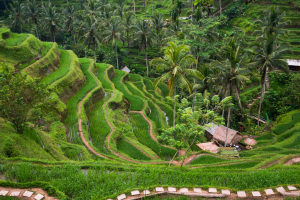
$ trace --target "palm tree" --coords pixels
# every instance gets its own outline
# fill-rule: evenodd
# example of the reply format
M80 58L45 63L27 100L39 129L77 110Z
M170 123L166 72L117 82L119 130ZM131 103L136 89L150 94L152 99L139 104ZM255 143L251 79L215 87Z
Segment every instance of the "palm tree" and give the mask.
M37 38L39 38L38 29L38 18L39 18L41 13L41 9L39 7L36 3L36 0L27 0L27 2L23 4L22 3L22 8L24 12L24 16L26 21L29 23L31 22L32 23L35 25L36 35Z
M134 27L133 17L134 17L132 12L126 12L124 13L123 24L125 33L128 44L128 51L129 65L130 67L130 53L129 55L130 51L129 52L130 45L130 33L133 29L135 26Z
M147 1L145 0L144 1L145 14L146 19L147 21L147 17L146 6Z
M120 15L121 21L123 18L123 14L127 9L127 7L125 7L125 1L123 0L116 0L116 10L113 12L118 13L119 17Z
M140 44L139 46L139 50L141 51L145 51L146 64L147 70L147 77L149 74L148 64L147 51L147 47L151 46L151 45L153 41L154 36L150 29L149 23L147 21L143 20L139 20L136 25L135 39L134 40L138 42Z
M14 0L10 5L11 9L7 11L9 11L9 15L8 20L7 22L10 26L15 28L15 27L19 26L20 32L24 33L23 32L22 27L24 23L23 16L23 10L19 0Z
M50 34L52 43L53 42L55 42L55 33L59 25L60 17L58 13L56 13L56 9L54 5L53 8L50 2L48 6L44 8L44 16L43 20L46 27L47 29L48 27Z
M261 30L257 30L253 32L254 35L258 35L262 36L263 34L267 32L271 35L275 34L280 35L284 35L288 33L288 30L283 29L285 26L290 24L291 22L288 20L284 22L282 22L284 15L285 17L285 12L284 12L280 14L279 12L279 8L277 7L273 7L273 8L265 10L264 11L264 16L262 19L258 20L255 21L255 24L259 24L261 28Z
M253 66L258 67L258 70L261 76L261 81L262 89L260 101L258 115L258 119L260 116L261 108L264 98L267 73L275 68L276 68L285 72L286 73L290 72L289 71L288 65L286 59L282 59L282 55L290 51L285 44L279 44L278 41L278 35L272 34L274 35L271 35L267 33L256 42L254 43L253 47L253 51L255 54L249 66ZM259 126L259 120L258 122L258 128Z
M66 20L64 22L64 27L66 31L70 34L70 38L72 37L72 33L74 30L74 22L76 11L75 7L73 6L75 5L67 4L66 7L62 8L62 11L64 15L66 18ZM74 33L74 44L76 44L75 35Z
M177 43L171 42L165 49L165 54L164 58L156 58L151 61L149 65L155 65L158 70L162 70L167 72L153 81L154 88L168 80L169 96L175 98L176 94L176 84L179 83L187 89L191 94L192 90L192 86L185 76L189 75L197 77L202 78L200 73L196 70L187 68L196 63L196 60L193 55L188 54L191 48L187 45L178 45ZM174 101L173 116L173 127L175 127L176 107L176 101Z
M155 12L153 16L152 14L151 21L153 25L154 30L155 29L156 34L158 34L161 29L165 27L165 23L163 17L163 15L158 12Z
M169 41L169 36L168 38L167 30L161 30L157 33L159 34L155 34L155 38L157 47L157 57L159 57L160 56L161 48L166 45Z
M87 6L85 8L87 13L95 18L98 18L100 15L101 11L101 7L98 2L99 1L93 0L89 0Z
M122 25L119 17L115 16L111 18L109 26L105 27L105 29L103 33L103 37L104 37L102 41L108 45L109 42L112 42L112 52L113 50L113 44L115 44L116 53L117 65L117 69L119 69L118 58L117 50L117 46L116 42L117 40L121 40L123 37L122 33L123 31L123 25Z
M101 40L100 35L97 28L98 26L97 21L93 16L87 15L87 16L83 25L83 30L85 34L83 35L81 39L82 39L83 46L88 46L88 49L91 45L92 47L94 52L94 56L95 62L96 64L96 49L98 45L99 45Z

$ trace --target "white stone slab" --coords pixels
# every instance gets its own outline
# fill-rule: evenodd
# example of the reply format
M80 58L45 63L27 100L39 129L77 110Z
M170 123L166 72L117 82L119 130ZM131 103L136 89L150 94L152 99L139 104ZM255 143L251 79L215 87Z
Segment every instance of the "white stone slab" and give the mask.
M230 190L222 190L222 194L226 195L230 195Z
M117 197L118 200L122 200L126 198L126 195L124 194L122 194Z
M11 193L10 196L19 196L20 195L20 191L15 191Z
M209 193L217 193L217 189L215 188L209 188Z
M43 199L45 197L43 195L39 194L35 196L34 199L39 200Z
M246 197L246 195L245 191L238 191L237 193L238 197Z
M164 192L164 188L162 187L156 187L156 192Z
M284 188L283 187L279 187L275 189L280 193L285 193L286 192Z
M174 187L168 187L168 191L171 192L176 192L176 188Z
M288 186L288 188L290 191L294 191L298 189L297 188L293 186Z
M133 191L131 191L131 195L134 196L136 195L140 195L140 192L137 190Z
M265 191L266 195L273 195L274 193L272 189L266 189Z
M143 194L146 195L150 194L150 191L149 190L145 190L144 189Z
M23 195L23 196L27 197L31 197L33 193L34 192L26 191L25 191Z
M254 197L261 197L261 195L259 191L252 191L253 198Z
M188 193L188 188L181 188L180 191L180 193Z
M9 191L7 191L1 190L0 192L0 196L6 196Z
M202 190L199 188L194 188L194 192L198 193L202 193Z

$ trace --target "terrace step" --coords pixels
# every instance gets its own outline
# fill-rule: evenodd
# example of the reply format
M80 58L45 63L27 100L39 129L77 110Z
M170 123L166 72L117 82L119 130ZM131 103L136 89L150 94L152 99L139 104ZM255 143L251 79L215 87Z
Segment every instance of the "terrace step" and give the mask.
M7 196L16 197L21 199L28 198L37 200L46 199L44 200L50 199L54 199L54 197L49 196L46 191L39 189L41 188L30 188L30 191L26 190L28 189L14 188L10 188L0 187L0 198L1 200L1 196Z

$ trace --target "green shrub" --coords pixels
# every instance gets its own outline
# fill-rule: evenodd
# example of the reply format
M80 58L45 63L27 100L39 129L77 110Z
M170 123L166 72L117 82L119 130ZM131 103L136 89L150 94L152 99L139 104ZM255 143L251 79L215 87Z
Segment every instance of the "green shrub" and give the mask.
M11 33L9 38L5 39L5 41L8 47L9 46L18 46L24 42L29 36L29 34L25 34Z
M300 122L300 113L293 113L291 116L292 120L288 122L281 124L279 124L272 129L273 132L278 135L283 133L287 131L289 129L293 127L296 123Z

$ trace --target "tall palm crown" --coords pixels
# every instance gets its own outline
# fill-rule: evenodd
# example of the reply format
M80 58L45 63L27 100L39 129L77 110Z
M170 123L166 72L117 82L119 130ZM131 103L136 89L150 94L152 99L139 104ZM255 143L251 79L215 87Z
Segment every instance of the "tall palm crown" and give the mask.
M112 42L112 52L113 50L113 44L115 44L116 53L117 63L117 69L119 69L118 60L117 50L117 46L116 41L119 40L123 39L123 28L124 28L119 17L115 16L113 17L112 17L110 21L109 26L105 27L104 31L103 32L103 37L104 37L102 41L108 45L109 42Z
M55 6L52 6L50 2L47 7L45 7L44 11L44 15L45 17L43 19L45 27L49 29L51 38L54 43L55 41L55 33L57 28L58 28L60 20L60 16L59 15L56 11L56 10Z
M74 25L76 10L74 6L75 5L67 4L62 10L63 13L66 18L66 20L64 22L64 27L66 31L70 34L70 38L71 36L71 35L74 30Z
M185 87L191 94L192 90L192 85L185 76L189 75L199 77L197 78L202 78L200 73L196 70L192 69L188 69L191 65L196 64L196 60L193 55L188 54L190 50L190 47L186 45L179 45L171 41L165 49L165 54L164 58L156 58L151 61L149 65L156 65L157 70L161 70L165 72L162 76L157 78L152 84L156 87L168 80L169 96L176 96L176 84L178 83ZM173 125L175 128L175 122L176 104L174 101L174 108L173 113L174 111Z
M215 76L214 80L220 83L225 91L229 91L229 96L231 96L234 90L239 103L240 108L243 108L242 107L239 95L239 89L243 83L245 81L249 79L245 76L249 73L249 71L246 66L248 62L246 52L242 50L240 42L240 40L236 38L231 38L226 46L223 50L223 55L225 56L225 60L220 61L216 60L212 62L212 66L218 70L219 70L219 73Z
M25 20L29 23L31 23L35 24L36 30L36 34L39 39L38 32L38 27L37 29L38 24L38 20L40 16L42 10L41 10L39 5L37 5L36 0L27 0L26 3L22 4L22 8L24 12L24 16Z
M100 44L101 40L100 35L98 29L98 24L96 19L92 16L87 15L85 22L83 25L83 30L85 34L82 37L83 45L88 47L92 46L94 53L94 57L96 63L96 47Z
M156 11L152 17L151 16L151 21L155 30L156 34L158 34L159 30L163 28L164 26L165 28L165 23L163 19L163 15L157 12Z
M252 34L261 35L262 35L267 32L271 35L275 34L279 35L283 35L288 33L288 31L283 29L285 26L291 23L289 20L284 22L282 22L284 15L285 17L285 12L284 12L280 14L279 9L278 7L274 7L271 9L264 10L264 17L260 20L256 20L255 23L260 25L262 28L261 30L257 30Z
M136 25L135 38L134 40L138 42L140 44L139 46L139 50L144 51L145 51L146 64L147 70L147 77L149 74L148 64L147 53L147 47L149 47L151 46L153 42L154 34L151 32L149 23L147 21L143 20L139 20Z
M20 30L20 32L24 32L22 31L22 27L25 22L23 18L23 10L21 6L21 4L19 0L15 0L11 3L10 4L9 15L7 23L10 26L14 28L18 27Z
M124 29L125 35L126 41L127 39L128 47L128 51L129 67L130 65L130 54L129 56L130 50L129 52L131 38L132 38L130 33L131 33L135 26L134 21L134 17L133 13L129 11L130 12L125 12L124 14L123 21L122 21Z
M125 7L125 1L123 0L116 0L116 7L115 14L119 15L121 19L123 19L123 15L124 13L127 9L127 7Z
M99 1L93 0L89 0L87 5L85 9L86 9L87 13L95 18L98 18L100 16L101 12L101 7L98 2Z

